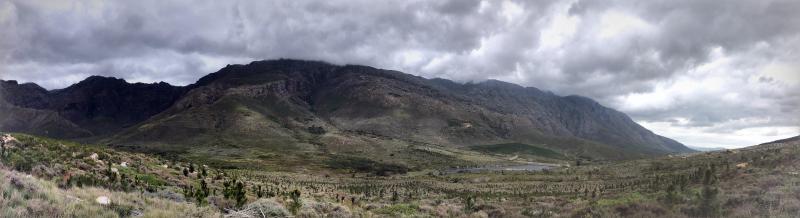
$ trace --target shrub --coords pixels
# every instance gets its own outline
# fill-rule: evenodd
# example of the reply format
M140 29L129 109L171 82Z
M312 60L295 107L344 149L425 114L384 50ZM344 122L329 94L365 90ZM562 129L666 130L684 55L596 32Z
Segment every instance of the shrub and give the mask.
M263 217L289 217L290 214L283 206L272 199L259 199L247 205L240 210L233 210L229 211L229 214L225 216L226 218Z
M304 203L303 207L297 216L300 217L310 217L308 218L317 217L325 217L338 218L353 217L353 215L348 208L343 206L339 204L335 204L324 202L317 202L313 201L308 203Z
M419 209L420 208L416 205L412 204L398 204L394 205L383 207L377 210L376 209L376 213L381 214L383 214L391 216L413 216Z
M468 195L463 198L464 207L464 211L467 213L473 212L475 209L475 197L471 196L473 195Z
M302 206L302 201L300 198L301 193L300 192L300 191L296 189L289 194L291 195L289 195L292 201L289 206L290 211L294 214L297 214L299 210Z

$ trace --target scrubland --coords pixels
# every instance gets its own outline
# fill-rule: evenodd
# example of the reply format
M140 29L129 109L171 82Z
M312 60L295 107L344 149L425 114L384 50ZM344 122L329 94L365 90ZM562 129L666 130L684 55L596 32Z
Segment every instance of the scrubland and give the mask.
M462 172L433 168L402 172L379 163L361 163L356 160L344 161L339 169L305 172L280 172L250 168L218 168L187 160L179 160L164 156L119 151L102 146L86 145L19 134L3 135L0 176L0 216L9 217L317 217L795 217L800 211L800 143L792 140L742 149L606 163L575 163L537 172L518 171ZM109 203L99 203L99 197L108 197Z

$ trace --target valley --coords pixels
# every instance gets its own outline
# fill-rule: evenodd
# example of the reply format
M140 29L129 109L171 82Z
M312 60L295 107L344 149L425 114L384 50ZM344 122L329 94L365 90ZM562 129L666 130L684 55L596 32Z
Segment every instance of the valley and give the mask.
M503 170L475 171L418 170L388 175L377 173L393 167L366 163L357 163L371 169L323 172L283 172L254 169L221 169L197 163L183 162L94 146L19 134L3 134L2 179L24 178L25 184L6 186L1 199L9 206L1 211L6 216L28 216L45 209L31 206L39 194L27 193L46 188L45 202L72 202L76 204L90 204L86 208L51 205L48 213L78 216L88 210L96 210L113 217L125 217L137 214L158 217L160 204L176 204L183 208L202 207L202 216L216 216L241 217L258 216L262 210L278 216L319 217L372 217L377 216L436 217L600 217L623 216L647 217L658 216L681 217L752 217L756 216L791 217L800 211L800 138L739 149L600 164L564 166L534 171ZM99 196L110 196L115 204L96 207L92 200ZM152 199L146 204L136 203L138 198ZM90 187L95 191L78 194ZM34 174L34 179L19 174ZM31 189L29 184L43 184Z
M130 83L120 79L94 76L64 89L48 90L31 83L0 81L1 178L0 217L58 216L79 217L89 214L105 217L593 217L791 217L800 211L800 139L794 138L740 149L697 152L678 142L656 134L634 122L626 115L583 96L561 96L534 88L491 80L479 83L458 83L442 79L428 79L394 71L355 65L336 65L315 61L280 59L228 66L187 86L174 86L164 83Z

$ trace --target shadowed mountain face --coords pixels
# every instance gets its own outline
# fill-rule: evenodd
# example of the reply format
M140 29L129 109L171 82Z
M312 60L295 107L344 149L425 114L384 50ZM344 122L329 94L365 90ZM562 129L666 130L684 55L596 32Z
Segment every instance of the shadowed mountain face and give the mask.
M632 156L687 152L692 151L676 141L656 135L635 123L623 113L607 108L588 98L577 96L558 96L551 93L498 81L489 81L472 84L461 84L442 79L427 79L402 73L363 66L339 66L315 61L273 60L253 62L247 65L230 65L187 87L174 87L167 84L129 84L119 79L94 77L62 90L47 91L35 85L4 82L2 88L3 98L14 107L58 113L58 118L95 134L115 134L108 141L118 144L185 144L202 145L225 139L249 146L271 146L271 142L287 144L306 143L329 145L333 139L316 136L334 134L346 138L366 135L453 147L516 142L538 144L559 150L579 153L591 150L604 151L610 156L626 154Z
M112 134L121 130L126 127L139 123L167 108L184 93L185 88L172 86L166 83L150 84L130 84L121 79L94 76L64 89L48 91L35 84L19 84L13 81L5 81L0 83L0 90L3 100L11 105L28 110L42 111L48 113L54 113L50 119L59 123L63 122L72 123L68 126L77 126L82 134L55 134L50 136L59 137L76 137Z

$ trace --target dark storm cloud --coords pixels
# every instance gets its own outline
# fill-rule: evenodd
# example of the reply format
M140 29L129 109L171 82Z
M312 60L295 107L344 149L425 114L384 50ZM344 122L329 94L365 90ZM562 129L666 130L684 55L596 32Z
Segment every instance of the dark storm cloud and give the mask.
M253 60L277 58L318 59L340 64L349 63L370 65L430 77L442 77L464 82L498 79L553 91L559 94L578 94L592 97L604 104L622 110L641 122L666 123L671 127L707 133L729 133L755 126L769 128L794 128L792 134L797 134L800 81L798 67L800 40L800 2L792 0L760 1L663 0L651 1L620 0L614 1L575 0L571 1L498 1L476 0L412 1L398 0L304 1L32 1L11 0L0 2L0 29L11 31L0 31L0 78L36 82L48 88L60 88L94 74L121 77L136 82L165 81L176 84L187 84L230 63L245 63Z

